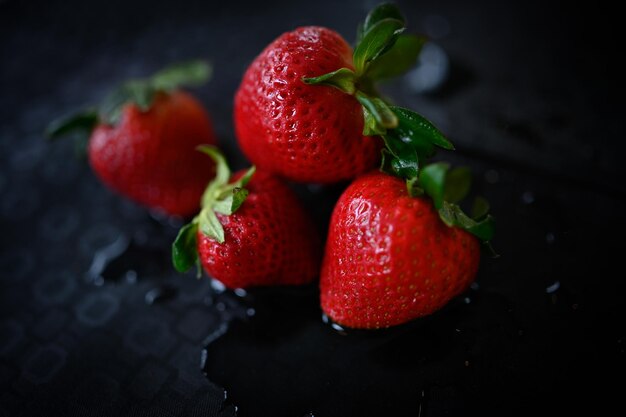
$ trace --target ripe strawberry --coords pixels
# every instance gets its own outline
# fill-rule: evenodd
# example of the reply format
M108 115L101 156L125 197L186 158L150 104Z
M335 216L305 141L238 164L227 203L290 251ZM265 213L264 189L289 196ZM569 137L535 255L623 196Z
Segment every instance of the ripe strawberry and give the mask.
M321 275L321 305L324 312L339 324L355 328L382 328L400 324L431 313L445 305L449 300L467 288L474 279L479 265L480 247L477 236L487 241L493 232L491 218L486 216L486 207L483 200L478 200L476 217L482 222L473 220L463 214L457 205L442 199L446 197L454 201L463 197L469 186L462 168L447 173L447 164L434 164L421 170L420 182L426 192L434 196L433 200L425 196L414 197L409 194L405 182L399 178L380 172L369 173L355 180L341 196L333 212Z
M310 283L318 276L321 256L320 239L311 221L295 195L280 179L266 172L250 170L235 174L229 181L230 173L223 157L213 148L203 147L203 151L211 156L217 164L217 175L204 194L202 211L191 223L183 227L173 245L173 263L179 271L184 272L196 263L200 262L208 274L230 288L245 288L255 286L280 285L296 285Z
M202 193L207 183L214 174L214 166L194 149L202 143L216 144L215 137L209 117L199 102L190 95L177 89L181 85L198 85L208 78L209 68L205 63L193 62L188 64L171 67L158 73L150 79L130 81L109 96L98 111L89 111L52 124L48 133L52 136L58 136L75 129L81 129L89 132L88 154L91 167L101 181L121 194L145 206L163 211L171 215L189 215L197 211Z
M350 47L342 37L332 30L320 27L302 27L281 36L269 45L250 65L236 94L234 111L235 127L241 150L261 169L265 169L295 181L328 183L350 178L375 166L379 162L381 145L378 138L363 136L363 114L358 101L336 89L305 85L301 79L332 71L342 67L353 68Z
M379 98L374 86L376 80L396 76L406 71L415 63L423 42L421 38L400 34L404 29L404 20L395 6L387 4L374 9L367 17L354 52L339 34L327 28L311 26L298 28L277 38L254 60L247 70L235 97L234 120L240 147L250 160L259 167L295 181L329 183L352 178L371 169L380 162L381 135L391 154L397 153L397 148L410 146L411 138L431 125L426 121L410 130L406 130L412 137L400 137L386 134L399 126L399 117L394 109Z

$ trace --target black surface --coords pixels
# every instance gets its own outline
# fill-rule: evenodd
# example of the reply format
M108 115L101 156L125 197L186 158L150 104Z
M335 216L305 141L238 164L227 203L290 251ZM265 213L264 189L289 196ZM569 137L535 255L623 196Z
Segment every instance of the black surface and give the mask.
M84 161L73 158L72 143L45 144L41 132L48 121L85 103L94 102L121 79L150 73L174 60L207 57L216 65L212 82L195 92L211 113L221 145L238 166L245 165L232 137L232 97L245 67L264 46L282 32L304 23L331 26L352 41L353 29L374 2L155 2L4 1L0 6L0 415L64 415L233 416L275 416L459 415L597 414L619 404L624 391L625 303L621 243L624 232L625 199L622 120L616 64L612 58L618 55L616 13L589 6L580 9L554 3L399 2L414 30L425 32L447 53L451 67L445 82L427 95L412 91L410 75L386 89L398 103L419 110L447 132L459 150L447 159L473 167L477 186L490 200L499 225L494 244L503 257L495 261L485 257L474 288L431 317L385 332L341 334L322 322L314 289L254 291L242 298L212 289L209 281L175 274L167 261L169 245L181 221L163 219L119 198L99 184ZM339 188L301 187L302 196L319 205L315 217L323 225ZM209 380L201 372L202 348L208 346L203 361Z

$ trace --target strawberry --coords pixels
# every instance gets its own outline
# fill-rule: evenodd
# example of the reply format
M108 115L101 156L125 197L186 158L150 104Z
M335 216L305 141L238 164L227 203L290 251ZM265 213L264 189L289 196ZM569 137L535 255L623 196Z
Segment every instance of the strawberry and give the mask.
M469 170L465 168L450 170L450 166L443 162L425 165L425 161L434 155L436 148L455 149L438 129L420 115L407 109L389 105L374 95L372 80L396 74L412 62L411 52L419 51L420 42L400 34L404 28L404 20L396 7L385 3L371 11L362 27L361 39L354 53L355 71L345 68L304 81L310 84L330 85L352 95L364 106L365 133L380 134L385 144L380 172L373 172L356 179L344 192L337 203L332 215L320 279L322 310L333 320L342 325L355 328L381 328L396 325L433 313L466 288L474 279L478 269L480 254L479 240L488 243L494 233L493 218L487 214L489 207L483 198L475 198L472 217L467 216L458 204L469 192L471 180Z
M315 26L301 27L277 37L249 66L236 93L234 112L235 127L240 146L249 159L259 167L295 181L329 183L352 178L371 169L380 162L381 135L387 148L386 155L396 155L399 148L412 148L412 138L431 128L431 124L417 114L411 113L411 129L403 130L410 135L404 138L392 132L400 125L403 116L381 99L375 88L375 81L399 75L412 67L415 63L423 42L422 38L404 34L404 19L394 5L385 4L374 9L368 16L359 34L359 40L354 52L339 34L330 29ZM417 164L418 152L413 148L407 164Z
M272 285L296 285L310 283L318 276L321 256L320 239L309 217L290 188L272 174L260 170L256 172L254 167L247 171L241 171L232 176L224 159L215 148L202 146L201 150L211 156L217 164L217 174L204 193L201 213L191 222L182 228L172 248L173 264L182 273L199 262L209 275L218 280L230 289Z
M103 183L123 195L147 207L163 211L171 215L190 215L197 211L202 193L207 183L214 174L214 166L194 149L201 143L215 144L216 140L209 117L199 102L189 94L177 89L180 85L198 85L208 79L209 67L203 62L193 62L168 68L148 79L129 81L108 96L97 111L87 111L52 124L47 132L53 137L60 136L72 130L80 130L90 134L87 151L90 163L93 170Z
M320 282L322 310L335 322L353 328L382 328L400 324L436 311L468 287L475 277L479 266L480 250L479 239L488 241L493 233L492 217L486 215L487 207L483 199L476 199L474 220L465 215L455 203L467 193L469 185L467 170L461 168L448 172L448 164L439 163L426 166L420 172L419 183L423 188L412 187L413 196L402 179L380 172L373 172L356 179L341 196L332 215Z

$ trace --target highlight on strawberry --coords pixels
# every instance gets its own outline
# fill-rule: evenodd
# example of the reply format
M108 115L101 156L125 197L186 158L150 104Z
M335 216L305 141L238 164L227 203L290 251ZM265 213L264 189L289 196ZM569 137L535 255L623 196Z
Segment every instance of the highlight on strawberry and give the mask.
M318 277L321 259L321 244L320 237L311 220L293 192L282 180L267 172L254 167L232 174L222 154L215 147L203 146L198 149L210 156L216 165L216 176L208 185L202 197L202 207L200 213L188 224L181 229L172 247L172 258L175 268L182 273L196 266L201 277L200 265L212 277L231 289L273 285L297 285L311 283Z
M214 166L194 149L201 144L216 144L215 134L208 114L199 101L179 88L184 87L196 87L208 82L212 69L205 61L191 61L170 66L147 78L127 81L108 95L100 105L52 122L46 131L47 137L56 138L72 133L79 134L84 141L88 140L87 149L90 165L100 180L112 189L146 207L162 211L170 215L188 216L198 211L200 198L207 182L214 176Z
M394 68L421 45L421 40L403 35L404 19L395 5L383 4L369 14L360 32L360 41L354 52L354 68L347 67L303 81L315 85L329 85L354 97L363 105L365 135L381 135L385 144L380 172L369 173L356 179L343 193L333 211L322 267L320 283L322 310L335 322L353 328L383 328L400 324L430 314L446 305L452 298L467 289L476 276L480 259L480 242L488 245L494 234L494 219L488 214L489 206L485 198L475 197L470 216L461 209L462 202L470 193L471 177L469 169L463 167L453 169L445 162L427 163L439 148L454 150L453 146L437 128L415 112L388 104L376 94L372 81L382 74L395 74Z

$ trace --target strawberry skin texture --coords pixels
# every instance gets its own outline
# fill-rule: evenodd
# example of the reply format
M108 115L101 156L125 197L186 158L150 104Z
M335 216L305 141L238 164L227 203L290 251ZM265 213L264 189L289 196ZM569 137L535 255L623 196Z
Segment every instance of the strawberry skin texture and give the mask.
M378 137L366 137L362 135L364 120L361 106L355 98L333 87L308 85L301 81L302 77L314 77L345 67L353 69L352 49L340 35L333 31L322 27L302 27L280 36L263 51L248 68L235 97L234 117L236 132L241 149L256 166L292 180L300 182L330 183L353 178L358 174L368 171L379 163L382 143Z
M96 127L91 136L88 147L89 160L93 170L107 186L142 205L174 215L187 216L196 212L200 204L200 199L207 183L214 175L214 163L194 148L201 144L216 144L215 137L210 119L200 103L190 95L180 90L169 94L162 93L158 94L149 110L143 113L135 104L124 105L120 122L115 126L101 124Z
M463 230L446 226L440 219L430 200L409 197L404 180L379 172L373 172L356 179L341 196L333 212L320 281L322 310L335 322L353 328L383 328L403 323L430 314L444 306L448 301L466 289L474 279L478 269L480 256L480 244L476 238Z
M228 215L216 214L223 226L225 241L221 244L199 231L197 237L199 257L202 265L208 274L231 289L275 285L299 285L313 282L318 277L321 258L321 244L319 235L308 215L291 189L278 178L266 172L257 171L246 187L249 193L242 205L235 213ZM243 170L232 177L236 179L243 174Z

